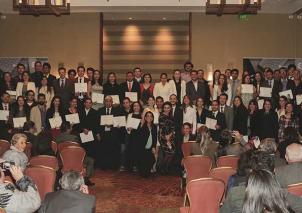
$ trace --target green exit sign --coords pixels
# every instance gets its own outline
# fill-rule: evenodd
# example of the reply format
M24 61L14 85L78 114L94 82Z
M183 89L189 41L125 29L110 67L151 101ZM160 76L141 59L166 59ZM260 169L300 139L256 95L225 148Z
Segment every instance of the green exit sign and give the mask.
M240 14L239 16L239 20L244 21L248 21L248 15L246 14Z

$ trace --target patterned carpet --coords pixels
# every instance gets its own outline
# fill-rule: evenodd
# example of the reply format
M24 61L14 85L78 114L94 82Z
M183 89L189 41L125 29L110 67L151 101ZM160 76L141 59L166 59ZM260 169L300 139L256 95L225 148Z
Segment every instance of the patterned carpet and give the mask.
M180 190L180 178L173 176L161 176L155 175L148 178L142 178L134 173L111 171L103 171L97 170L92 180L96 185L90 189L90 193L96 195L97 199L97 213L174 213L179 212L179 208L182 204L183 196Z

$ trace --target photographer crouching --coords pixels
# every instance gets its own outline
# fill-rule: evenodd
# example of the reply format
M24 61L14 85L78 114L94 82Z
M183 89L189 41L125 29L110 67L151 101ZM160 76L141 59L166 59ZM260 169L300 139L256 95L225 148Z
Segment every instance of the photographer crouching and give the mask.
M32 179L27 176L24 176L20 167L16 166L11 162L7 162L0 158L0 174L1 172L0 179L0 210L4 209L6 213L31 213L36 211L40 206L41 202L39 194L35 185ZM4 171L5 173L9 172L15 181L16 186L10 183L5 183L5 178Z

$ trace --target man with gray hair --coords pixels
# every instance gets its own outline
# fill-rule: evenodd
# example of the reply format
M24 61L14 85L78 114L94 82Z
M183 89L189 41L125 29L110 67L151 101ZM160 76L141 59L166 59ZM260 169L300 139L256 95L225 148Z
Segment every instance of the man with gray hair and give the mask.
M84 183L84 179L82 175L75 171L70 171L65 173L60 180L61 190L54 192L48 193L45 198L38 213L52 213L56 212L73 213L91 213L95 212L96 201L95 196L89 195L88 188Z
M286 165L286 161L282 158L279 157L279 155L276 155L277 147L277 146L276 142L274 138L266 138L262 140L259 146L259 149L268 153L274 157L275 165L276 168L282 166Z
M275 173L278 181L283 188L286 188L288 185L302 182L302 146L301 144L293 143L286 148L286 154L285 156L287 163L288 161L288 165L277 168L276 169Z

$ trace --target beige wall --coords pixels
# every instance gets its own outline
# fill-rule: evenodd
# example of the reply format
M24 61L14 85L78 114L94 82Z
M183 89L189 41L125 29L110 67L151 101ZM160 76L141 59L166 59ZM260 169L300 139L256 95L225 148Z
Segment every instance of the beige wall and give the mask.
M214 69L237 68L242 69L242 57L249 57L302 57L302 21L293 20L289 20L287 15L265 15L249 16L249 21L240 21L238 16L224 16L220 17L214 16L208 16L200 14L192 14L192 60L196 68L201 68L206 69L207 64L213 64Z
M80 63L84 63L85 66L99 67L99 35L100 29L99 14L93 13L85 13L81 14L73 14L70 16L54 17L56 16L42 16L38 17L28 16L8 15L6 20L0 20L0 57L7 57L22 56L26 57L35 56L47 56L53 67L52 73L57 74L56 72L58 64L64 62L65 68L71 68L75 67Z

